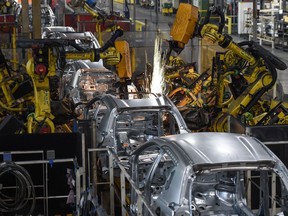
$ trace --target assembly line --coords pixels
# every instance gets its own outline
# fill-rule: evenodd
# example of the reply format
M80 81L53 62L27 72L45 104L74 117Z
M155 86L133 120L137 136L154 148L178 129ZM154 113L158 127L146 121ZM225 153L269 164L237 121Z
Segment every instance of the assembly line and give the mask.
M279 84L278 74L287 71L287 63L265 48L261 42L250 36L248 40L236 41L227 28L227 9L217 1L203 9L203 2L155 1L124 1L116 4L123 6L123 13L114 10L116 3L90 0L19 1L13 0L0 0L1 33L0 64L0 215L35 215L40 216L73 215L77 216L138 215L182 216L187 215L288 215L288 161L286 156L288 139L288 104L284 97L277 96L276 88ZM156 22L150 25L146 20L136 20L136 3L144 14L156 12ZM168 22L163 25L170 31L161 32L159 15ZM40 13L41 19L34 18ZM134 17L129 12L133 8Z

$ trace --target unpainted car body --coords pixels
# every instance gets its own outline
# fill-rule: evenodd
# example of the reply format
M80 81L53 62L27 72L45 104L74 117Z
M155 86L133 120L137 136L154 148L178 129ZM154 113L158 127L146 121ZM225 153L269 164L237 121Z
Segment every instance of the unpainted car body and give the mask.
M60 29L60 31L57 31L57 29L53 29L56 31L50 33L46 35L47 39L64 39L75 40L76 44L79 45L82 49L87 50L94 48L100 48L100 45L98 41L92 32L87 31L85 32L61 31L64 29ZM67 51L78 51L73 47L71 46ZM43 35L42 35L43 37L45 36Z
M118 77L116 73L111 71L107 69L99 62L92 62L88 60L80 60L76 61L72 61L67 63L63 71L63 74L61 78L60 98L69 97L73 99L74 103L86 103L96 96L100 94L111 93L116 93L116 84L118 81Z
M139 147L130 157L130 161L125 165L130 172L133 181L155 214L163 216L174 215L250 215L273 215L279 215L288 215L288 192L288 171L282 162L263 144L259 140L245 135L230 133L222 133L204 132L202 133L191 133L168 136L154 139ZM136 190L131 189L131 202L130 209L132 215L151 215L143 206L143 212L138 212L137 197ZM271 190L272 186L274 181L275 191Z
M138 94L136 99L122 99L116 96L107 94L105 95L99 95L88 102L85 112L85 119L89 119L95 121L96 127L96 139L97 137L96 147L104 147L108 146L114 148L118 155L129 155L139 146L150 139L168 134L186 133L190 132L176 106L171 102L169 98L163 95L159 96L155 95L145 98L139 98Z
M65 46L65 51L70 52L74 52L85 51L93 49L99 49L100 45L97 39L92 32L87 31L85 32L75 32L75 30L71 27L66 27L62 26L58 27L54 26L56 27L49 27L45 28L42 34L42 38L45 39L65 39L70 40L74 42L75 40L74 46L68 45L70 46ZM98 62L104 67L103 65L103 61L101 58ZM71 62L71 60L66 58L66 62Z
M43 29L44 27L51 26L55 26L56 24L56 17L51 7L47 4L41 4L41 28ZM32 23L32 5L29 5L29 14L30 30L34 29L33 28Z
M75 29L73 27L67 26L47 26L43 28L41 37L43 38L41 39L46 39L52 37L50 36L54 36L55 32L63 33L66 32L66 33L69 32L75 32Z

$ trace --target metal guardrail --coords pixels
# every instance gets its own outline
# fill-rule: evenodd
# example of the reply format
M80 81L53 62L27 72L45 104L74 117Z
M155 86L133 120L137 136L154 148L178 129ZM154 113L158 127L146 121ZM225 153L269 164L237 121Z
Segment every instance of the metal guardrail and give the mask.
M110 216L114 216L115 214L115 210L114 212L115 207L114 198L114 190L111 189L115 189L114 184L114 173L113 162L113 158L109 156L109 181L104 182L100 182L98 181L97 172L96 162L97 160L97 154L93 154L99 152L107 151L107 155L108 153L108 149L106 148L89 148L88 150L88 154L87 158L88 162L88 168L87 166L88 171L87 172L90 179L89 186L93 188L94 195L95 193L96 195L97 188L98 186L109 185L110 189L109 194L110 200ZM90 156L92 153L92 159L91 156ZM91 170L91 166L92 164L92 168Z
M124 216L128 214L127 210L126 199L126 180L128 181L131 188L132 189L136 192L137 196L137 215L143 215L142 213L143 207L148 211L149 215L153 216L157 216L153 210L150 205L146 200L142 193L137 186L135 182L134 182L129 174L125 168L122 164L115 152L114 152L112 148L108 148L109 157L109 161L111 161L111 160L116 163L117 167L119 167L120 171L120 175L121 195L121 208L122 216Z
M228 16L226 16L225 19L225 28L226 26L228 30L227 33L230 34L232 33L232 18Z
M35 188L42 188L42 192L41 194L36 196L35 199L38 200L43 200L43 212L45 215L49 215L49 199L63 199L63 198L67 199L68 195L67 194L63 195L64 194L54 195L49 195L48 184L49 179L48 178L48 166L51 166L51 160L45 160L44 157L44 151L42 150L36 150L32 151L18 151L4 152L0 152L0 156L2 154L4 159L3 162L8 161L12 161L16 164L24 167L26 165L42 165L42 183L37 185L34 185ZM25 160L21 159L21 161L16 161L12 160L12 155L29 155L40 155L40 159L30 160ZM77 174L76 175L76 194L75 196L77 204L80 200L80 194L81 188L80 190L81 175ZM75 164L75 159L73 158L68 158L66 159L57 159L53 160L53 164L62 163L70 163ZM14 186L16 187L11 187L7 188L3 187L2 189L7 189L11 190L18 186ZM66 184L66 178L62 181Z
M88 151L88 174L92 180L89 184L95 189L94 194L97 190L96 186L97 187L106 184L108 184L110 188L109 194L110 196L109 200L110 202L110 210L109 215L114 216L115 214L115 204L114 199L116 192L114 173L115 173L114 169L120 169L120 190L121 196L120 194L121 210L122 216L129 215L129 208L127 203L126 180L129 182L130 188L136 192L137 196L137 215L143 215L142 212L143 208L148 211L150 216L156 216L153 210L147 202L143 194L139 189L125 168L112 148L89 148ZM109 181L103 182L98 182L95 172L96 171L91 162L92 158L95 162L95 155L91 158L91 154L103 151L101 152L106 151L109 156Z

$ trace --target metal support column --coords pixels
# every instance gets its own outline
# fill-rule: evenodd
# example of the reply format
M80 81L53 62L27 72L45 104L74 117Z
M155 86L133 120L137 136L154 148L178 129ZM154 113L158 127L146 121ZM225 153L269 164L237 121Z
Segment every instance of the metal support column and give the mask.
M268 173L267 171L263 171L261 172L260 173L260 185L261 191L260 198L262 201L262 215L267 216L269 215L269 194L268 177Z
M41 39L41 0L33 0L32 5L32 16L33 32L33 39Z
M155 6L156 20L156 32L158 29L158 16L159 7L158 3L159 5L161 1L160 0L156 0Z
M81 195L85 189L82 183L83 183L83 179L85 178L84 171L83 167L79 167L76 171L76 198L76 203L78 204L80 203Z
M251 199L252 201L251 197L252 193L251 195L251 171L247 171L246 181L247 183L247 191L246 189L247 193L246 191L247 195L247 206L250 208L252 208L252 203Z
M111 214L109 215L114 216L115 214L115 210L114 212L115 207L114 202L114 188L115 190L114 183L114 175L113 158L111 157L109 157L109 168L110 184L110 204Z
M28 0L22 0L21 6L22 4L22 10L21 14L22 18L22 38L27 39L29 39L30 35L29 26L29 13Z
M91 178L92 182L93 192L95 194L97 194L97 184L98 180L97 173L97 155L96 151L94 152L92 152L91 164L92 168L92 176L91 174L92 180ZM91 121L91 129L92 133L91 134L91 138L92 148L95 149L96 149L97 145L96 147L96 121ZM88 159L89 157L88 164L88 169L90 172L90 154L88 154ZM90 178L90 175L89 176Z
M84 190L87 188L86 185L87 187L86 182L87 182L86 175L87 171L86 164L86 155L85 140L85 135L83 132L81 135L82 154L82 162L83 176L82 174L83 178L83 188Z
M271 180L271 195L272 197L276 197L277 196L276 185L276 174L274 173L272 173ZM271 209L270 215L276 215L276 201L274 200L272 200Z
M122 171L120 176L121 192L121 202L122 208L121 206L122 211L122 215L125 216L126 214L126 208L125 210L126 202L126 195L125 180L125 176L123 172Z
M133 9L133 14L134 26L134 30L137 31L136 24L136 2L135 1L137 0L134 0Z
M17 68L17 56L16 43L17 31L18 25L14 26L12 28L13 33L12 34L12 46L13 52L12 50L13 54L13 68L16 72Z
M255 41L256 43L257 39L257 0L253 0L253 41Z

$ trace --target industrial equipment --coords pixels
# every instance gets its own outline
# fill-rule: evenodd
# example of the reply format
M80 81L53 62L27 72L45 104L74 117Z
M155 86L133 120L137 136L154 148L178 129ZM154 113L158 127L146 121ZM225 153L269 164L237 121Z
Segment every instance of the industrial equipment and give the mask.
M158 95L147 93L136 92L134 93L124 93L132 96L127 98L122 94L105 94L96 96L86 104L84 112L84 119L78 119L79 132L85 132L89 148L96 150L93 154L91 168L93 170L90 175L92 188L91 187L92 194L99 194L107 192L107 188L102 187L104 183L108 180L115 185L113 190L120 191L119 178L119 169L117 164L112 165L112 171L108 158L107 147L112 148L114 153L121 157L126 158L147 141L157 137L174 134L190 132L176 106L171 102L167 96L163 95ZM114 175L112 172L115 167Z
M113 31L113 28L111 29L112 26L119 26L125 31L129 31L131 26L131 20L129 19L129 8L127 7L125 8L127 14L125 14L128 18L121 16L115 12L111 10L111 14L106 13L105 11L95 5L96 1L92 0L93 1L87 0L72 0L68 5L75 11L72 13L65 13L65 25L71 26L79 32L83 31L87 31L96 32L98 35L98 40L102 46L101 32L105 31ZM85 13L81 12L82 8L86 11ZM77 14L77 18L76 20L75 14Z
M43 29L44 27L55 26L56 24L56 17L51 7L47 4L41 4L40 8L41 12L41 28ZM32 5L29 5L29 26L31 32L33 28L32 21Z
M113 14L109 15L97 7L95 5L97 1L91 0L93 1L77 0L73 0L68 4L73 8L82 8L86 10L93 18L95 22L95 30L100 45L104 44L103 43L102 38L102 32L107 31L105 32L114 31L119 28L125 30L129 30L123 24L125 25L125 22L119 22L118 24L117 18ZM121 58L120 62L116 66L117 73L120 79L124 91L127 91L126 84L127 86L127 82L131 82L132 72L131 63L130 50L129 45L127 41L116 41L115 46L116 50L121 54ZM75 38L79 37L80 41L84 40L85 42L85 37L88 37L87 33L89 33L93 36L91 38L92 42L95 41L98 43L96 39L91 32L87 32L82 33L77 33L82 35L80 36L75 33ZM66 36L70 37L74 34L70 33L61 35L57 33L57 34L51 37L66 37ZM110 66L105 65L106 68ZM81 19L80 16L79 14L79 19Z
M92 49L98 49L100 48L100 44L97 39L92 32L86 31L88 32L75 32L75 30L71 27L66 27L55 26L51 27L45 27L43 30L42 35L42 39L63 39L74 40L76 45L80 47L85 50ZM76 51L77 53L77 49L74 47L69 45L65 47L65 51L67 51L71 52ZM103 61L101 58L98 62L103 65ZM66 59L66 63L67 62L72 60Z
M134 92L136 93L129 93L137 97L133 99L121 99L121 94L117 94L114 96L110 94L96 96L87 103L84 112L84 119L94 121L96 125L96 137L97 141L95 142L97 147L104 147L109 146L115 148L115 152L121 155L131 154L136 148L145 142L155 137L180 133L185 133L189 132L184 120L175 105L171 102L167 96Z
M283 122L283 116L286 112L282 102L282 109L278 109L278 113L273 115L278 115L278 119L272 122L267 120L271 117L265 116L266 120L262 119L263 115L269 115L275 107L271 102L265 102L270 105L264 110L259 111L259 103L265 103L261 98L265 93L273 87L277 79L277 74L276 69L283 70L287 68L286 64L271 53L252 41L245 41L237 44L233 41L231 36L222 33L225 23L225 18L222 9L214 6L209 9L205 18L204 22L197 25L186 17L176 15L176 19L171 30L171 35L174 36L172 42L170 42L170 51L173 50L179 54L190 37L196 35L213 43L217 43L223 48L228 50L222 53L217 52L213 60L212 71L209 73L211 82L201 89L201 93L209 91L205 95L201 106L199 106L207 112L211 120L208 127L204 130L219 131L228 131L228 123L227 116L231 115L244 123L249 125L258 124L275 124ZM199 85L197 92L194 85L192 90L181 89L185 92L196 92L193 97L189 94L182 94L182 100L185 98L194 99L196 105L199 100L196 94L199 93ZM220 16L220 24L209 23L211 14L215 14ZM180 4L179 11L183 14L185 10L189 11L193 10L193 6L185 5ZM180 31L178 26L185 26ZM175 92L170 95L175 97ZM193 17L197 17L196 13ZM202 75L207 79L206 75ZM194 81L198 80L194 77Z
M173 13L173 7L172 2L167 2L163 3L162 7L161 11L162 9L162 14L165 16L169 15L170 17Z
M42 39L49 38L51 37L49 36L55 34L55 32L61 33L74 32L75 32L75 29L73 27L67 26L47 26L42 29L42 33L41 37Z
M176 215L257 215L261 212L265 215L287 214L287 198L288 186L287 169L280 159L269 150L265 145L255 138L240 134L226 133L202 132L173 135L151 140L133 152L130 157L125 159L121 157L115 159L121 168L122 173L129 173L125 177L129 183L129 195L123 190L121 191L132 199L129 205L124 198L121 203L123 207L122 215L128 212L133 215L159 215L163 216ZM278 186L278 182L282 186L277 190ZM121 186L125 188L123 180ZM248 192L252 189L252 193Z
M141 0L139 4L140 4L141 7L148 8L154 8L155 4L153 0Z
M36 194L34 185L30 175L28 171L23 167L14 162L10 161L6 161L1 163L0 164L0 171L1 187L0 204L0 215L9 215L16 214L28 208L26 214L29 215L33 213L35 207L36 201ZM8 188L14 188L11 185L11 180L13 183L14 177L17 184L15 191L11 192ZM15 196L11 196L14 192Z
M5 57L1 49L0 52L0 69L1 91L0 109L1 119L1 133L8 133L12 131L13 133L24 128L24 124L20 122L16 116L20 116L21 119L29 112L29 108L32 103L30 98L33 98L33 86L25 69L25 66L20 65L16 72L14 71L11 66L5 58Z
M116 94L117 90L117 84L120 79L116 73L104 67L102 63L98 62L92 62L88 60L79 60L77 61L72 61L66 64L60 75L60 79L59 96L61 99L66 98L71 98L75 104L82 104L84 105L96 96L102 94L109 93Z
M113 46L116 39L123 34L122 30L118 29L107 42L104 46L98 49L85 49L75 43L75 40L45 39L29 40L18 40L18 47L25 48L32 48L33 55L28 61L26 66L27 74L22 75L17 74L17 79L12 79L12 73L9 73L9 68L4 56L2 54L1 61L2 68L1 73L2 86L1 97L2 117L6 117L7 113L20 115L21 129L29 133L46 133L55 131L55 127L54 122L56 119L51 110L51 103L62 103L57 96L58 87L58 78L56 72L56 68L63 68L65 64L66 59L88 59L92 61L98 61L102 59L109 65L114 65L119 63L120 59L120 55ZM73 104L69 101L63 106L67 109L64 109L65 114L73 118ZM73 46L78 52L65 52L65 46ZM25 82L25 91L20 91L19 85L23 86ZM4 123L3 128L9 124ZM27 100L25 93L29 95ZM17 97L13 96L18 93Z
M15 16L19 15L19 13L21 9L21 5L16 2L18 1L12 0L1 0L0 3L0 12L1 16L3 14L8 14L15 15Z

